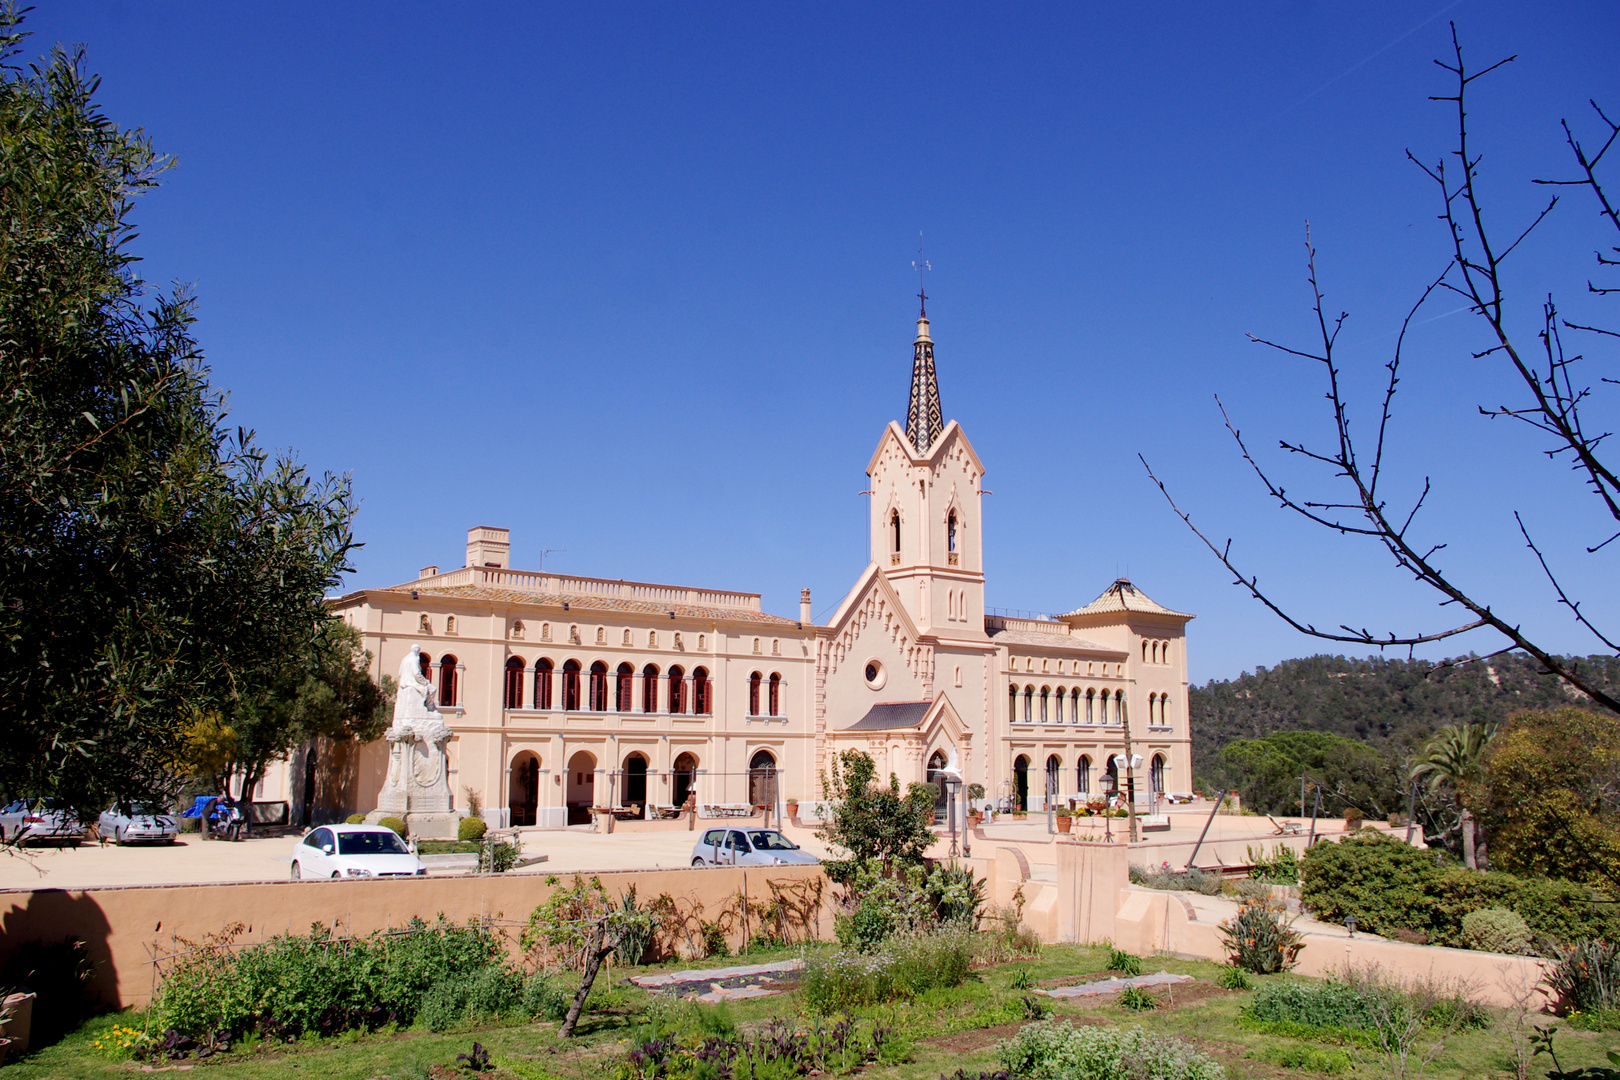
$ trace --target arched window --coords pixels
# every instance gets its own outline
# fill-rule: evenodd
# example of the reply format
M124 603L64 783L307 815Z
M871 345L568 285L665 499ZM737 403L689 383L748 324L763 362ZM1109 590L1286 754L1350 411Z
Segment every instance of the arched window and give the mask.
M697 757L689 752L683 752L674 760L671 797L672 806L683 807L694 790L698 761Z
M1156 800L1163 795L1165 788L1165 770L1166 760L1163 754L1154 754L1150 766L1150 791L1152 796Z
M773 754L765 750L759 750L750 758L749 773L749 802L756 807L775 804L777 797L776 761Z
M696 667L693 672L692 678L693 698L693 713L700 715L712 715L711 686L706 667Z
M892 544L891 549L891 562L898 563L900 558L901 546L901 527L900 516L897 510L892 512L891 517Z
M520 619L513 623L511 631L511 636L515 639L520 640L524 638L525 632L524 624Z
M1033 686L1026 686L1024 694L1024 701L1023 718L1026 723L1033 722L1033 710L1034 690Z
M763 678L761 672L755 671L749 676L749 701L748 712L750 716L757 716L762 715L760 711L761 701L761 689Z
M1009 686L1009 722L1017 722L1017 717L1018 693L1018 688L1016 684Z
M1076 790L1078 794L1090 794L1090 780L1091 760L1089 755L1082 755L1077 762L1076 771Z
M1168 695L1160 695L1159 702L1159 724L1167 727L1170 723L1167 707L1168 701Z
M1119 792L1121 788L1119 776L1118 763L1114 755L1109 755L1105 769L1104 792L1111 794Z
M957 515L953 510L949 515L947 521L947 551L951 554L956 554L958 550L957 545Z
M1085 705L1085 718L1087 724L1095 724L1095 720L1094 707L1095 693L1094 689L1088 688L1086 692Z
M632 708L633 682L634 672L633 666L626 662L619 665L616 674L615 710L619 712L630 712Z
M581 693L580 680L581 664L575 660L567 660L563 666L562 683L562 707L564 711L579 711L581 704Z
M643 671L643 705L642 712L647 713L658 713L659 688L659 669L657 665L647 664Z
M683 667L677 665L671 667L668 672L668 696L669 712L673 714L681 714L686 712L686 686Z
M1054 696L1054 715L1053 719L1054 723L1060 724L1064 722L1064 702L1066 694L1065 688L1060 686L1056 690Z
M1050 800L1061 794L1061 761L1057 755L1050 755L1047 760L1045 769L1046 777L1045 793Z
M607 712L607 665L601 661L597 661L592 664L590 671L589 690L589 710L595 712Z
M432 659L428 653L423 652L419 654L419 667L422 677L431 684L433 680Z
M781 677L779 673L772 673L769 680L768 689L768 715L773 717L781 715L780 693L781 685Z
M1144 663L1149 662L1150 650L1148 641L1144 639L1141 644L1142 652L1142 659Z
M1071 700L1070 704L1071 722L1078 725L1081 721L1081 692L1079 687L1074 687L1071 692Z
M1040 708L1039 715L1041 724L1047 723L1049 719L1049 702L1051 694L1050 687L1042 686L1040 693Z
M1018 811L1028 811L1028 783L1029 757L1020 754L1014 761L1014 809Z
M1117 724L1122 725L1127 724L1126 698L1123 690L1119 690L1115 692L1115 720Z
M504 708L509 709L521 709L523 705L523 689L522 680L525 664L521 657L508 658L505 668Z
M457 658L448 654L439 661L439 673L438 703L440 707L452 707L458 703Z
M552 682L553 662L548 658L541 658L536 663L534 674L534 692L533 697L534 707L538 710L551 710L553 706Z

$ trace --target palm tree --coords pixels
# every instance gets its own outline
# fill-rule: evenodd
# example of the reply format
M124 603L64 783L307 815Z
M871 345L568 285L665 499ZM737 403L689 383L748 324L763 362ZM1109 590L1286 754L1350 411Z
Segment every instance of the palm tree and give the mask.
M1411 766L1409 775L1412 780L1425 782L1430 791L1435 791L1449 783L1459 808L1464 864L1472 869L1478 869L1480 860L1475 853L1482 850L1472 813L1463 802L1465 789L1478 785L1483 779L1485 754L1496 733L1495 725L1468 723L1443 727L1426 743L1420 756Z

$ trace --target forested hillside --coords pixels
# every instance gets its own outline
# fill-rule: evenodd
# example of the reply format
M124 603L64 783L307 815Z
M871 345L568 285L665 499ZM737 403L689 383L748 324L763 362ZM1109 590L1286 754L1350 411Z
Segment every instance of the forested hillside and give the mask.
M1234 680L1213 681L1190 691L1194 768L1197 784L1246 789L1250 778L1227 774L1252 755L1218 755L1233 741L1260 739L1279 732L1312 731L1346 737L1377 751L1384 762L1381 802L1397 802L1406 755L1442 725L1464 722L1500 722L1514 710L1584 703L1583 696L1543 673L1534 658L1515 653L1448 666L1431 662L1318 655L1244 673ZM1596 655L1582 662L1601 672L1609 687L1620 687L1620 660Z

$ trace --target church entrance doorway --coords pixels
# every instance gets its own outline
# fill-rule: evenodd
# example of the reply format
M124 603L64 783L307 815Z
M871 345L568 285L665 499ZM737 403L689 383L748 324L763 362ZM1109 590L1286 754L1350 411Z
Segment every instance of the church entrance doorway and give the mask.
M1029 784L1029 757L1020 754L1014 761L1014 812L1027 812L1028 808Z
M570 759L568 767L566 804L568 825L591 823L591 812L595 799L595 779L596 759L593 753L579 750Z
M947 808L948 791L943 772L947 763L947 756L941 751L935 751L929 758L926 775L927 782L935 787L934 811L936 821L943 820Z
M537 824L537 816L539 789L539 758L532 752L524 751L513 758L510 769L508 803L511 827L533 826Z

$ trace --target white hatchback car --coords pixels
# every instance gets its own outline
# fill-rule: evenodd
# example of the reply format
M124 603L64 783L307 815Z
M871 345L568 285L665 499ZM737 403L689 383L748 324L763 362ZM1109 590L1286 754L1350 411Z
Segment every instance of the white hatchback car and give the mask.
M426 876L425 866L394 831L382 826L337 824L315 828L298 843L292 855L291 879L358 879Z

